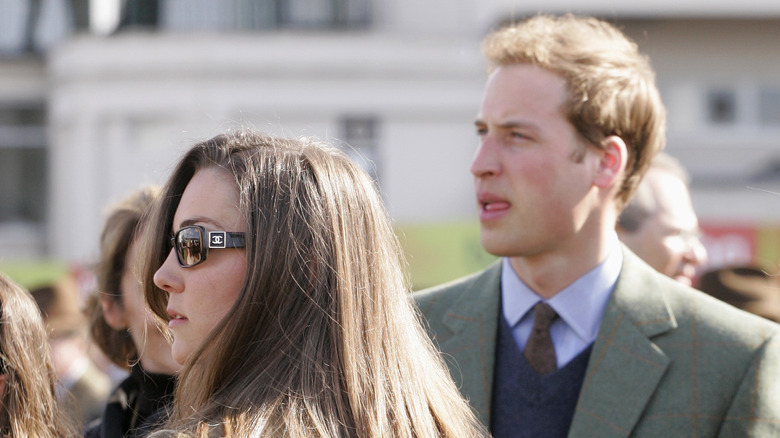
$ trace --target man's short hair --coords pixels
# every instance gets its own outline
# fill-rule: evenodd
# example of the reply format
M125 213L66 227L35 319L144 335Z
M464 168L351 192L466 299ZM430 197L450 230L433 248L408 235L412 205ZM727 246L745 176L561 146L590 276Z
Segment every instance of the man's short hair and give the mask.
M558 74L567 81L568 97L563 107L564 114L583 138L596 147L600 147L604 138L611 135L619 136L627 145L628 153L625 178L616 196L618 209L622 208L631 196L654 155L665 147L666 112L655 83L655 75L647 57L639 53L637 45L613 25L598 19L567 14L562 16L539 15L517 24L502 28L488 35L483 43L483 51L489 62L491 71L499 66L522 63L534 65Z
M644 221L655 213L657 209L657 203L651 187L648 183L640 183L633 196L623 210L620 215L617 222L618 227L627 232L632 233L638 231L641 227ZM654 157L649 167L648 171L654 170L666 172L679 179L687 186L690 184L690 177L688 173L677 159L665 153L661 152Z

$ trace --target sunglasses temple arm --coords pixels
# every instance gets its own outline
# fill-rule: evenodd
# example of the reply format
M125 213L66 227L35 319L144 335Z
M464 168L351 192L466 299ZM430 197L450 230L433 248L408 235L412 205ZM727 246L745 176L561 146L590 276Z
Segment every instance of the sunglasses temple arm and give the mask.
M245 245L245 237L244 233L238 233L226 232L226 248L243 248Z

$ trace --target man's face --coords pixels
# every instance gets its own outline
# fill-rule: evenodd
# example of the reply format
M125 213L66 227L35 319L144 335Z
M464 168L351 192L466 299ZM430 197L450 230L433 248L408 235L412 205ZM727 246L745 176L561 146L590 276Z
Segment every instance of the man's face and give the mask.
M631 250L656 270L685 284L690 285L696 273L696 269L706 263L706 251L699 238L699 227L697 218L693 209L688 190L684 182L669 172L658 169L651 169L647 174L642 184L649 184L658 209L642 222L638 230L634 232L619 231L620 238Z
M562 77L541 68L525 64L513 64L500 67L492 73L488 81L479 114L475 123L481 141L471 167L475 186L483 247L494 255L514 257L535 256L561 250L577 252L584 243L582 229L594 226L591 213L599 203L593 183L594 159L598 161L597 148L587 147L582 160L575 161L574 156L583 146L573 126L565 117L561 108L566 96L566 83Z

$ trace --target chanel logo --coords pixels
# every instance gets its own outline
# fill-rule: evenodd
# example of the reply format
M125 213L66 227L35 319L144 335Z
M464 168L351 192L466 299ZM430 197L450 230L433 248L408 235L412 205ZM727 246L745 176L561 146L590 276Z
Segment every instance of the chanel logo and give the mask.
M215 248L224 248L226 244L226 237L224 232L210 232L210 247Z

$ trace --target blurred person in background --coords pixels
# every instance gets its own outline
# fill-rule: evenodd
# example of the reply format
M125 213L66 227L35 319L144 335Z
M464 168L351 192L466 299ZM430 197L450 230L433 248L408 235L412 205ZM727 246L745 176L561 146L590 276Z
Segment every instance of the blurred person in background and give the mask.
M172 413L164 427L149 436L248 437L439 437L466 438L486 435L451 379L444 364L424 332L407 294L409 289L401 265L401 249L372 178L341 151L312 138L288 139L268 136L254 131L239 131L195 144L181 159L166 184L146 235L149 243L144 279L145 296L154 313L166 323L173 335L172 355L183 367L179 377Z
M4 437L19 438L69 438L78 436L78 425L60 405L57 396L57 377L45 327L39 309L29 293L0 273L0 435Z
M103 414L102 420L88 429L86 436L90 438L129 438L142 436L152 428L156 420L165 420L165 406L172 401L175 384L175 374L181 366L172 359L170 345L154 322L154 317L146 306L139 276L141 236L144 214L159 197L160 189L155 186L148 186L132 194L109 209L100 238L100 259L96 267L97 290L89 299L87 309L90 319L90 332L92 339L112 362L123 369L129 370L130 374L113 392Z
M731 305L741 309L776 322L780 322L780 278L776 274L772 275L760 267L752 265L740 265L723 267L707 271L701 275L698 288L702 291Z
M701 241L698 220L693 208L689 192L689 176L681 164L673 157L665 153L659 153L652 161L647 173L637 188L636 192L618 218L616 228L620 240L654 269L688 286L692 285L698 269L707 263L707 252Z
M38 305L48 332L49 340L52 350L56 373L62 388L61 398L73 397L73 416L85 425L100 417L111 389L110 379L94 362L89 351L90 345L87 338L87 322L82 310L82 301L79 287L73 276L67 274L51 282L31 289L31 294Z

